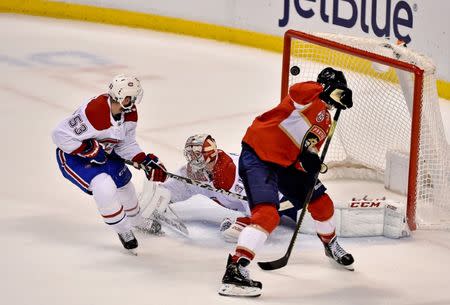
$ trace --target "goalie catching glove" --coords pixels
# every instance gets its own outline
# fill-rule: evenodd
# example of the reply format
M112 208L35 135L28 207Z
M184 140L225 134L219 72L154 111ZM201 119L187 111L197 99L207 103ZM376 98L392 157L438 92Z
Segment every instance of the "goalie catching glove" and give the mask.
M146 155L142 153L134 157L132 161L140 164L146 167L145 171L147 179L150 181L159 182L163 182L167 179L167 175L165 166L160 162L158 157L151 153Z

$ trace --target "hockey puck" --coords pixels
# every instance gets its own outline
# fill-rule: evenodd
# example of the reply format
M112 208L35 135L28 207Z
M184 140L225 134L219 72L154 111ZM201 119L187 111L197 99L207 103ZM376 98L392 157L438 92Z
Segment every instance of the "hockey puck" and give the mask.
M292 66L290 69L290 73L295 76L299 74L300 72L300 68L297 66Z

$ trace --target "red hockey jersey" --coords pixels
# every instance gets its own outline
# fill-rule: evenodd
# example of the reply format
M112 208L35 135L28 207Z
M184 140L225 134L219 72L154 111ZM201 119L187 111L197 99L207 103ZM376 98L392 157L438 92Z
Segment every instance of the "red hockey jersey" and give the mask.
M319 150L327 136L331 125L331 116L327 108L327 104L320 99L319 95L323 90L322 85L316 82L310 81L295 84L290 87L288 95L283 99L279 105L256 118L248 129L243 139L244 142L251 146L262 160L278 164L286 167L291 165L297 161L301 152L303 147L310 147Z

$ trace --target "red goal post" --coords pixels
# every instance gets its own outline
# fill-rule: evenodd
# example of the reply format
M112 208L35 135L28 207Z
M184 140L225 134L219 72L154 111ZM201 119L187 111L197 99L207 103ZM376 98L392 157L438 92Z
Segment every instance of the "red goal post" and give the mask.
M450 196L450 167L447 158L449 150L440 113L436 88L435 68L431 60L402 46L391 44L386 40L346 36L338 34L310 34L289 29L284 36L281 91L281 97L285 97L289 85L296 82L316 79L318 73L327 65L343 71L354 94L354 107L341 115L344 123L340 123L336 132L338 139L333 141L325 162L335 168L353 168L361 174L361 169L370 174L359 175L349 174L350 178L385 180L389 155L397 153L406 159L407 168L405 187L407 206L407 219L410 229L449 227L450 212L447 200ZM298 66L301 70L297 76L289 72L292 66Z

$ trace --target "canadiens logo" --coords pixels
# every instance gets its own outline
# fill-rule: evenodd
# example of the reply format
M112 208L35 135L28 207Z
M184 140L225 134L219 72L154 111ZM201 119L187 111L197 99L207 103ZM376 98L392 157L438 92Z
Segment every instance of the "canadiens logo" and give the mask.
M319 123L323 121L325 119L326 115L326 110L323 110L319 112L316 117L316 121Z

